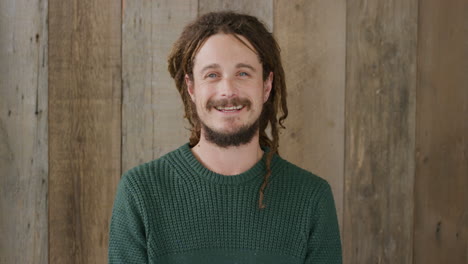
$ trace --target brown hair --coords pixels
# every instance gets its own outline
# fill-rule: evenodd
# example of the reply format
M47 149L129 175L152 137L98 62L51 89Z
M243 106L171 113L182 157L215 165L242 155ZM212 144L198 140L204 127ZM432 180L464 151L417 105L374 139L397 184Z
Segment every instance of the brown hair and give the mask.
M271 171L271 161L279 146L278 125L285 129L283 123L288 114L286 99L286 87L284 73L280 56L280 49L273 36L258 19L252 16L230 12L213 12L203 15L185 27L180 38L176 41L168 58L168 69L182 98L185 109L185 115L191 126L190 147L194 146L199 142L201 126L197 115L195 106L189 95L185 81L185 75L193 78L194 59L200 48L209 37L218 33L231 34L242 42L238 35L245 37L253 46L263 68L263 80L267 79L270 72L273 72L272 90L268 99L264 104L259 123L259 142L262 147L268 147L269 151L266 157L266 173L259 191L259 208L266 208L263 203L264 193ZM270 123L272 139L267 135L266 129Z

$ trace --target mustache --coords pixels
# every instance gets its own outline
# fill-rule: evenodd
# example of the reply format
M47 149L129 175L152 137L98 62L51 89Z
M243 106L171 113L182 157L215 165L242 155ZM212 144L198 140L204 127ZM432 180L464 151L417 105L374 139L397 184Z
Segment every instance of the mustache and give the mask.
M236 98L229 99L209 100L206 105L206 108L209 112L212 108L217 107L237 106L240 105L244 106L249 110L252 104L251 101L246 98L242 98L234 97Z

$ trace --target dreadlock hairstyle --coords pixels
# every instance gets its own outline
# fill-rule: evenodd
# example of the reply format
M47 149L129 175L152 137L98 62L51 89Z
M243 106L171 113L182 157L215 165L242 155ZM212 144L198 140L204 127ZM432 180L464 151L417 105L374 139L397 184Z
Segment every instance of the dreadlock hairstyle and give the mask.
M191 126L191 133L189 144L192 148L200 141L201 124L196 112L196 108L188 92L185 80L186 75L193 80L193 68L196 55L203 44L209 37L218 33L231 34L248 47L238 35L245 37L253 46L263 68L263 81L267 79L270 72L273 72L272 90L268 99L264 104L259 121L259 142L261 146L269 148L265 161L266 173L259 191L259 208L262 209L266 207L263 202L265 189L271 174L271 162L274 154L278 152L279 140L278 131L279 127L284 128L283 123L288 114L286 99L286 84L280 56L280 49L273 36L258 19L252 16L230 12L214 12L205 14L186 26L179 39L175 42L168 59L168 69L182 98L185 110L185 116ZM267 135L266 130L269 123L272 139Z

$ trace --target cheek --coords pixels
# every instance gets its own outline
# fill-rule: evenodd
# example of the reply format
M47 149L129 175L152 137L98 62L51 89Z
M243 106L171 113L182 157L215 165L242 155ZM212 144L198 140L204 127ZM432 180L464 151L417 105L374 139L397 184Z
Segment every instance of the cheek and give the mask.
M199 96L197 99L196 97L195 103L197 107L198 109L199 107L198 111L200 111L200 107L202 109L206 108L204 106L206 105L206 101L202 100Z
M195 103L197 106L197 107L205 109L205 107L207 104L210 98L210 94L209 94L205 91L200 91L199 94L198 92L196 97L195 95Z
M260 105L261 105L266 101L264 100L266 97L266 93L262 90L257 94L255 96L256 102Z

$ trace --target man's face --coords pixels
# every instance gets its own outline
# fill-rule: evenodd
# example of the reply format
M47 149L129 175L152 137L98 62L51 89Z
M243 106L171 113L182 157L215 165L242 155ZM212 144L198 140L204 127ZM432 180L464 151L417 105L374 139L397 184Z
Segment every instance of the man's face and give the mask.
M271 89L273 76L272 72L264 82L262 74L263 70L257 55L248 40L243 37L237 36L252 48L250 49L232 35L226 34L216 34L207 39L196 56L193 71L193 81L186 76L186 81L189 93L196 106L197 114L206 130L227 136L235 135L241 131L246 130L257 122L262 111L263 103L267 101Z

